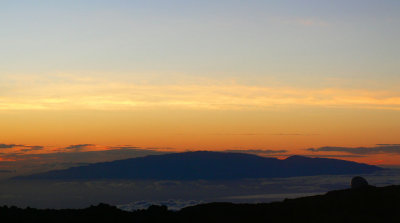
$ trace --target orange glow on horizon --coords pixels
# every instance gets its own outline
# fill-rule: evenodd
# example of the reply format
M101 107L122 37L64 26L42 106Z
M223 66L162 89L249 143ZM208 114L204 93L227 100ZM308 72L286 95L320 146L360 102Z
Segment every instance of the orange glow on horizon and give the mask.
M2 152L19 152L23 154L30 154L52 152L69 152L59 150L72 144L94 144L84 151L97 151L116 145L127 144L144 149L153 148L162 151L210 150L287 150L287 154L307 155L311 153L305 149L329 146L358 147L371 147L377 144L392 143L399 143L400 121L400 93L396 91L382 90L326 88L316 89L295 87L257 86L242 85L235 82L219 83L206 81L195 84L138 84L77 78L65 83L35 85L28 89L23 81L11 93L0 97L0 143L10 143L43 146L44 150L9 149ZM363 157L337 156L340 158L370 163L393 164L400 164L392 154L369 154ZM334 152L327 155L341 155ZM323 153L310 154L315 156Z

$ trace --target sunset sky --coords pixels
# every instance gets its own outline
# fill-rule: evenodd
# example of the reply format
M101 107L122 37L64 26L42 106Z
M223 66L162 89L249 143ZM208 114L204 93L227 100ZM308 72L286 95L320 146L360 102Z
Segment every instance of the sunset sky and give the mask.
M139 149L156 151L217 150L236 150L268 156L281 157L297 154L344 159L375 164L400 165L400 0L338 0L214 1L144 1L102 0L14 1L0 1L0 162L13 162L20 159L37 158L28 154L62 153L122 149Z

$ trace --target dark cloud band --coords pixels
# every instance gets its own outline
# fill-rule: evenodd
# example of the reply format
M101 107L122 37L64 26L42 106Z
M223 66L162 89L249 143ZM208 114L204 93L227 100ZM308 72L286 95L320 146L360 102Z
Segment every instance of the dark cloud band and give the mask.
M91 146L96 146L93 144L77 144L75 145L71 145L67 147L66 147L62 149L71 150L77 150L84 149Z
M20 148L24 148L22 149L20 150L22 151L29 151L40 150L44 148L43 146L34 146L18 144L0 144L0 149L5 149Z
M400 145L398 144L378 144L377 146L373 147L358 147L354 148L350 147L331 147L311 148L307 149L308 151L315 152L343 152L353 154L363 155L376 154L384 154L382 153L391 154L400 154Z
M229 152L244 153L261 154L281 154L289 152L286 150L261 150L253 149L245 150L241 149L243 150L225 150L225 152Z

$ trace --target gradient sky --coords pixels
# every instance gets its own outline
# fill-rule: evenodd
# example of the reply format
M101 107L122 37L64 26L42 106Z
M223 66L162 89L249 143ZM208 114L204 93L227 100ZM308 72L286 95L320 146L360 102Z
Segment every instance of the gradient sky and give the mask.
M400 0L343 0L215 1L93 1L89 0L27 1L0 1L0 144L0 159L9 162L18 159L18 155L64 152L71 145L86 145L78 149L96 150L111 149L119 145L165 151L202 150L249 150L255 153L285 157L292 154L333 157L377 164L400 164L400 28Z

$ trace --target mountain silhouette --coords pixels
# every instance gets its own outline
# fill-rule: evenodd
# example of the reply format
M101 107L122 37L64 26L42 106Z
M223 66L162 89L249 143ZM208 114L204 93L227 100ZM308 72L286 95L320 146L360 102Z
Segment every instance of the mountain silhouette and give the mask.
M376 166L341 160L324 158L312 158L301 156L292 156L283 160L258 156L249 154L205 151L177 153L158 155L150 155L150 156L92 164L86 166L74 167L63 170L57 170L26 176L17 177L17 179L144 179L167 180L195 180L199 179L210 180L222 180L252 178L263 178L284 177L345 174L363 174L381 170L382 168Z

